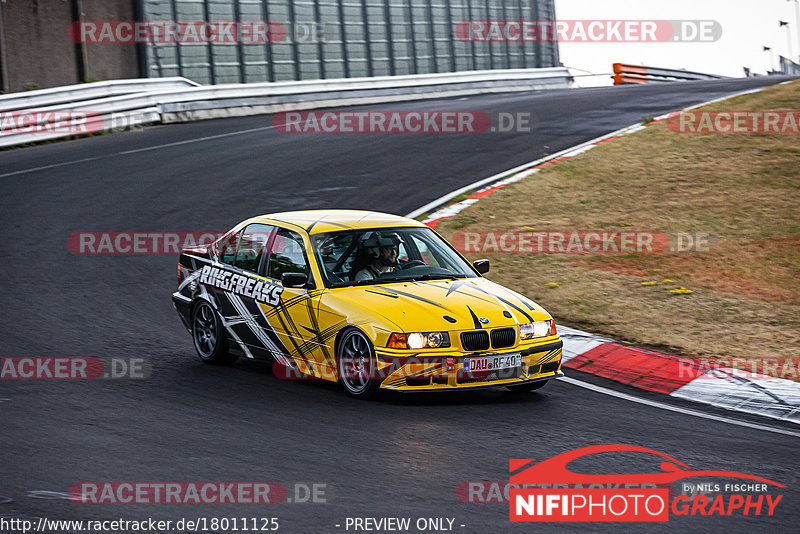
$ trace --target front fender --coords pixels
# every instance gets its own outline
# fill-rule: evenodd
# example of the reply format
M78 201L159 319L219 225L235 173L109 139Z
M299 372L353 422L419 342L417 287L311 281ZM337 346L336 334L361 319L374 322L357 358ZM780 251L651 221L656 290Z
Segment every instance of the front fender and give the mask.
M319 305L319 314L321 326L337 324L341 325L340 331L349 326L357 328L366 334L376 348L385 347L392 332L402 331L399 326L384 316L378 311L369 309L349 299L345 299L326 291L320 298Z

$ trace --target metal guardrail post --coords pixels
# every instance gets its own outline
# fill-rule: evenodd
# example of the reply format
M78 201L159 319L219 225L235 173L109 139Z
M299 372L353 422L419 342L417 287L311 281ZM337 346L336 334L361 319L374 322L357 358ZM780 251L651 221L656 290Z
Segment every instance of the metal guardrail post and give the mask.
M313 0L314 21L316 33L314 37L317 41L317 52L318 56L320 77L323 79L327 78L326 71L325 60L324 45L323 47L325 26L321 18L321 13L319 0ZM323 35L319 35L321 31Z
M417 57L417 52L416 39L414 33L415 24L414 23L412 0L406 0L405 4L409 22L408 26L409 42L411 47L412 73L417 74L419 73L419 69Z
M543 65L544 61L544 50L545 44L543 39L538 39L536 42L536 59L534 65L535 67L539 68ZM534 1L533 4L534 16L535 20L540 21L541 19L541 14L540 5L538 1Z
M365 49L367 72L369 77L374 77L374 71L371 36L369 29L369 23L367 5L367 0L361 0L362 21L364 32Z
M476 48L474 40L469 40L468 43L470 47L470 66L471 70L477 70L477 63ZM467 17L470 21L474 20L472 0L465 0L465 4L467 9ZM452 28L451 31L455 32L455 28Z
M76 73L78 82L84 82L87 78L87 52L85 43L84 43L79 40L73 44L76 64ZM82 0L71 0L71 7L72 23L80 23L82 20Z
M431 39L431 51L434 69L434 72L440 72L439 64L436 46L435 29L433 14L432 0L426 0L426 5L428 17L428 22Z
M523 68L528 68L529 66L527 48L526 43L522 43L521 49L522 53L522 64ZM523 0L517 0L517 12L520 20L527 20L523 12Z
M246 83L246 73L243 48L243 45L240 39L237 39L236 45L237 49L237 58L239 74L239 83ZM242 22L240 0L233 0L234 20L238 23Z
M9 89L8 84L8 79L6 59L6 49L5 42L4 25L2 13L2 5L0 5L0 90L6 93Z
M147 53L146 44L142 42L138 42L136 45L137 61L137 68L139 77L148 77L149 73L147 71ZM145 21L144 0L133 0L133 18L137 21Z
M344 0L337 0L337 9L339 18L340 36L345 78L350 78L350 67L349 54L347 44L347 40L344 8L343 4Z
M213 57L213 45L210 43L206 43L204 46L206 50L207 60L209 65L210 83L212 84L216 84L216 80L215 63ZM210 0L203 0L203 16L205 20L210 22L210 11L208 1Z
M445 14L447 27L448 47L450 58L450 72L457 72L457 62L454 39L455 39L453 22L452 17L452 7L451 0L445 0Z
M386 30L385 34L387 41L387 55L389 63L389 74L393 76L396 75L396 71L394 47L394 42L389 0L383 0L384 21Z
M271 43L272 39L271 33L268 33L268 42L263 45L266 47L267 75L268 82L273 82L276 80L273 59L272 47ZM269 12L268 0L261 0L261 6L264 21L270 21ZM272 29L271 24L268 28Z
M288 33L291 37L292 54L294 66L294 80L302 80L301 69L301 64L299 52L299 45L297 41L296 30L296 25L295 0L288 0L289 18L288 22L291 26Z
M505 68L513 68L512 63L511 52L511 48L510 44L507 40L504 44L505 52ZM508 20L507 1L504 1L501 3L502 7L502 16L503 20Z
M176 58L176 62L178 70L178 75L183 77L183 68L182 53L181 49L180 42L175 43ZM178 21L176 0L169 0L171 11L173 21ZM210 63L213 70L213 59ZM204 3L208 1L204 0Z
M495 61L495 56L494 52L492 48L492 42L487 40L484 43L488 55L490 68L493 70L497 68ZM489 13L489 8L488 4L484 6L486 10L486 16L489 20L491 17Z

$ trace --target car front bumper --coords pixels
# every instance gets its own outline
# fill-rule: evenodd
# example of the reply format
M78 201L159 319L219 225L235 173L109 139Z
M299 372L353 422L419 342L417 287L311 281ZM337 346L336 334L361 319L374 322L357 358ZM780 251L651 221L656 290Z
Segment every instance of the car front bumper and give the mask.
M378 351L378 369L383 379L380 388L387 390L405 392L419 392L476 389L516 385L537 382L563 376L561 369L563 343L560 339L536 345L483 353L473 353L467 354L459 352L433 354L428 353L403 356ZM521 354L521 366L495 371L470 373L465 370L464 362L465 358L510 355Z

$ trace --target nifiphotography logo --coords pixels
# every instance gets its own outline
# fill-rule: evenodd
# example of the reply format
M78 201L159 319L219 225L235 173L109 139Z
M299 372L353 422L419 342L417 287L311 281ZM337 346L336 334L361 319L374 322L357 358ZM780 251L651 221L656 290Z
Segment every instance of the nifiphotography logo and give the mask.
M784 495L767 493L768 487L785 488L782 484L760 477L732 471L694 470L678 460L658 451L636 446L611 444L579 448L536 463L531 459L513 459L509 460L510 478L510 522L668 522L671 513L677 516L772 516ZM639 452L661 457L660 472L631 474L586 474L574 472L566 467L569 463L588 456L610 452ZM681 494L671 497L669 484L697 477L704 479L711 477L726 479L746 479L747 483L681 483ZM713 494L698 494L699 489Z

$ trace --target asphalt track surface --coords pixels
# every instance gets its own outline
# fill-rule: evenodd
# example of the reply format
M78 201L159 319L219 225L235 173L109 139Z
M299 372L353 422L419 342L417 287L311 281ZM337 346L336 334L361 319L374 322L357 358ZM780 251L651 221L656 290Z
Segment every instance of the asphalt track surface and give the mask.
M545 458L579 447L610 443L634 444L670 454L695 469L732 470L766 477L788 486L774 517L672 517L669 524L638 524L636 531L792 531L800 524L797 438L644 406L560 382L519 399L494 391L450 395L384 396L371 403L349 399L334 384L277 380L267 365L241 361L231 368L210 367L199 362L169 300L175 285L175 256L79 256L67 252L66 236L78 231L223 231L248 216L287 209L358 208L403 214L463 185L653 116L777 80L756 79L492 95L377 106L371 109L531 112L539 121L535 132L470 135L286 135L270 130L271 116L260 116L159 127L0 153L0 270L3 328L0 356L88 356L144 359L152 370L146 380L0 381L0 497L2 517L77 519L216 517L279 517L282 532L343 532L346 517L451 517L457 532L532 532L538 527L508 523L508 505L459 503L454 490L462 480L508 480L508 458ZM326 484L327 504L287 503L271 506L86 506L63 499L70 486L78 481L277 481L291 489L295 482ZM584 467L587 471L615 473L656 472L659 463L646 456L621 455ZM621 525L584 524L583 531L606 531ZM575 525L548 525L547 530L575 530ZM665 396L634 394L674 404ZM774 421L755 419L758 423L781 427Z

